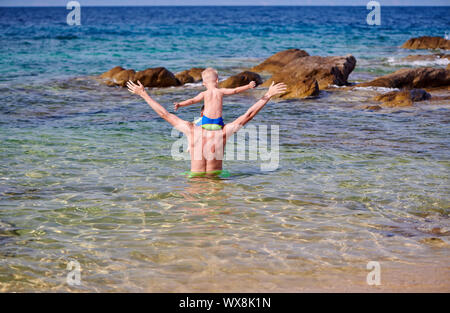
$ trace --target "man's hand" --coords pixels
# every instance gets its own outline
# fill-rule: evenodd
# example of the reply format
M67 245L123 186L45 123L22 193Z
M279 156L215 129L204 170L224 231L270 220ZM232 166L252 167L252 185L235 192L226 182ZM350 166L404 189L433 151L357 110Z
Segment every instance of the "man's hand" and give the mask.
M265 95L266 96L270 98L276 95L280 94L285 93L287 86L283 83L274 84L276 83L274 82L272 82L272 83Z
M142 97L146 92L145 91L144 87L138 79L137 83L138 81L138 85L134 84L131 80L127 82L127 84L128 90L132 93L136 94Z
M177 111L180 106L180 103L178 102L174 102L174 110Z
M256 86L256 82L254 81L252 81L248 84L251 89L255 88Z

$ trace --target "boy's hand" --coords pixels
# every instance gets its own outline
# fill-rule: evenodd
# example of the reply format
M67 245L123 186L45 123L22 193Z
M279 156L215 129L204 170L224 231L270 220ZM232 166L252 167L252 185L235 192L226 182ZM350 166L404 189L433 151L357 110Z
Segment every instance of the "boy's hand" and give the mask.
M275 82L272 82L271 87L270 85L268 92L267 90L266 96L271 97L272 97L279 94L285 93L287 87L286 86L284 83L281 83L275 84Z
M131 80L127 82L127 84L128 90L132 93L136 94L140 96L142 96L146 93L144 87L138 79L137 83L138 81L138 85L134 84Z
M174 102L174 110L177 111L180 106L180 103L178 102Z
M256 87L256 82L255 81L251 81L249 84L250 88L252 88L252 89Z

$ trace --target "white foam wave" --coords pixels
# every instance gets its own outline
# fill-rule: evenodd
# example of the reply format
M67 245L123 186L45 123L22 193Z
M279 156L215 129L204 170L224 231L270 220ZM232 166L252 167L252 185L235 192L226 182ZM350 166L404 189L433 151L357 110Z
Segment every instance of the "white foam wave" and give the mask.
M332 88L344 88L349 86L343 86L345 85L341 86L333 84L331 84L327 87Z
M354 87L355 90L373 91L384 93L390 92L393 91L398 91L401 89L396 88L380 87L368 86L366 87Z
M202 82L199 82L195 83L187 83L182 86L193 87L200 87L202 86Z
M450 64L450 60L446 58L441 58L438 56L435 57L437 58L425 60L417 60L411 61L399 59L395 59L394 57L389 57L387 61L391 64L394 65L399 65L420 66L444 66L444 67Z

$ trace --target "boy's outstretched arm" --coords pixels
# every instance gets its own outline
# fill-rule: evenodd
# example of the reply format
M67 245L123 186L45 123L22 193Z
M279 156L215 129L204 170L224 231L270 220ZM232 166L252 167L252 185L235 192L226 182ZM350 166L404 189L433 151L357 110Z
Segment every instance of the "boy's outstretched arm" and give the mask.
M255 88L256 87L256 83L255 81L251 81L250 83L244 86L239 87L235 88L221 88L222 93L225 95L231 95L243 92L249 89Z
M186 134L192 127L192 123L186 121L180 118L175 115L170 113L160 104L150 97L150 96L145 90L143 86L139 80L137 85L130 81L128 81L127 84L128 90L132 93L136 94L142 97L157 114L168 122L174 127L178 130Z
M266 104L273 96L280 94L285 93L286 89L286 85L284 83L280 83L276 84L273 81L265 95L258 101L248 109L246 113L242 115L232 122L225 125L224 129L227 138L229 137L247 123L254 118L254 117Z
M204 93L202 92L193 98L186 100L182 102L175 102L174 105L174 110L176 111L179 109L177 108L188 106L199 102L203 100L204 98Z

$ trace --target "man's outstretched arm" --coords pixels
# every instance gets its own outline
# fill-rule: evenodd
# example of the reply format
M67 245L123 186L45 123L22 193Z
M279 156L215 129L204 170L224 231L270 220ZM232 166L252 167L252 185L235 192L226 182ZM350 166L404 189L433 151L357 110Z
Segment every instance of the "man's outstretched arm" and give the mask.
M231 135L239 130L243 126L247 123L254 118L254 117L266 104L273 96L284 93L286 90L286 85L283 83L274 84L273 82L269 89L263 97L257 102L248 109L246 113L242 115L232 122L225 125L224 129L227 137L231 136Z
M128 81L127 84L128 90L132 93L136 94L142 97L157 114L168 122L174 127L178 130L184 133L188 132L192 125L192 123L183 120L175 115L170 113L160 104L150 97L150 95L145 91L144 87L139 80L137 85L130 81Z

